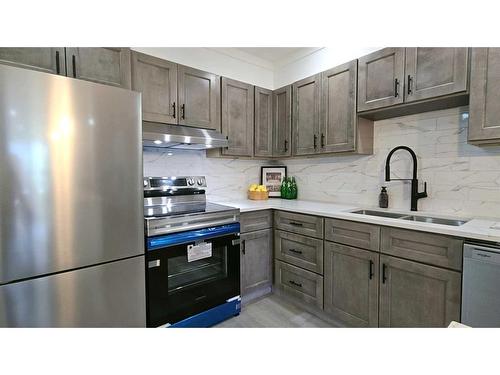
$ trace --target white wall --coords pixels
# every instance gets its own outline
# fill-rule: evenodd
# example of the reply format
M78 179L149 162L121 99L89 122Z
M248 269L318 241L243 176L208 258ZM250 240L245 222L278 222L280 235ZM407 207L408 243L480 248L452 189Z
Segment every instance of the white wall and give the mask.
M266 62L260 60L255 58L249 62L248 56L240 55L235 57L225 53L226 48L219 48L187 47L183 48L177 47L133 47L132 49L137 51L181 64L189 66L241 81L269 89L274 89L274 74L272 66L267 66Z
M321 72L365 55L381 48L379 47L349 47L349 48L338 46L340 47L325 47L313 52L310 54L294 61L283 63L285 64L276 64L274 72L274 88L278 88L314 74Z

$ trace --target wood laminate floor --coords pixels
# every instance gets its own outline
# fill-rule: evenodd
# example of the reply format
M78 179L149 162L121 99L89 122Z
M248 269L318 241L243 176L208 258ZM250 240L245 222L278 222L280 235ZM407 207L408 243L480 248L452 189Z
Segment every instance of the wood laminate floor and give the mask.
M243 306L240 315L227 320L214 327L221 328L295 328L306 327L311 328L332 327L332 325L309 313L299 308L278 296L273 294L270 294L258 300Z

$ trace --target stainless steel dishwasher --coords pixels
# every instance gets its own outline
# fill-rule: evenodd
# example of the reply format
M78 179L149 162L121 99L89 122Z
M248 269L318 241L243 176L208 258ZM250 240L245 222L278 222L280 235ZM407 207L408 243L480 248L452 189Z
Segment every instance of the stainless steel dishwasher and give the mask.
M474 327L500 327L500 244L472 243L473 242L464 244L463 267L462 310L462 323Z

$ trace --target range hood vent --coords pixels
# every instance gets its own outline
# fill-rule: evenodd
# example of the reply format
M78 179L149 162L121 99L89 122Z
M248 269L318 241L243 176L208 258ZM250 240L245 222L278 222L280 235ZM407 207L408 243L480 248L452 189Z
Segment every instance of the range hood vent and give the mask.
M148 122L143 122L143 145L150 147L203 150L205 149L227 147L229 142L221 133L214 130L204 129L197 128L179 125L173 125Z

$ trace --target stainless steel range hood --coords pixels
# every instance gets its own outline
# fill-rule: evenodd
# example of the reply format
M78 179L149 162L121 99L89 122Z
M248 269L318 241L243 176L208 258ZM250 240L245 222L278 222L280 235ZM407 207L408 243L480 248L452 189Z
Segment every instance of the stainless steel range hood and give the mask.
M224 147L228 147L228 141L219 131L184 126L180 125L173 125L148 122L143 122L143 146L182 149L195 149L199 150Z

